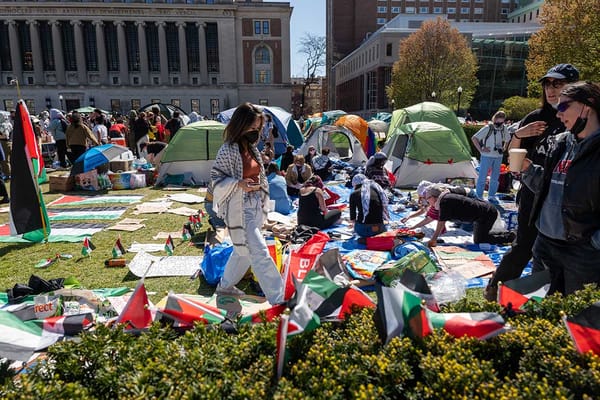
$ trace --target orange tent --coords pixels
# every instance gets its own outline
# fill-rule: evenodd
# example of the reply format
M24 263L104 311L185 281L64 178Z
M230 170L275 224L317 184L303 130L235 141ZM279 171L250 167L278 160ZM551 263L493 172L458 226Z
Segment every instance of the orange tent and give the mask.
M342 126L348 128L360 142L367 156L371 156L375 152L374 133L369 134L369 127L367 121L359 116L351 114L340 116L335 122L335 126Z

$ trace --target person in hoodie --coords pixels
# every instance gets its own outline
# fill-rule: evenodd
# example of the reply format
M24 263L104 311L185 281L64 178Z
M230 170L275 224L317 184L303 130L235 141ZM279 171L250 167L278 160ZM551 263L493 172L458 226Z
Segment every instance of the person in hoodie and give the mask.
M56 146L58 159L60 163L61 168L67 168L67 161L66 157L67 153L66 130L67 130L68 124L65 117L60 110L53 108L50 111L50 122L47 129L48 132L51 133L54 138Z

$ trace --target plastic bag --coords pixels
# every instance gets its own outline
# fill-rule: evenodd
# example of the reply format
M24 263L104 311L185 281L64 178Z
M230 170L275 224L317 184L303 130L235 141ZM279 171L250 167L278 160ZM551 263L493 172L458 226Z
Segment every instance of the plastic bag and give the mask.
M204 277L209 285L213 286L218 284L224 272L225 267L233 251L233 245L230 243L224 243L213 246L215 247L205 249L204 257L200 266Z
M457 301L465 297L466 295L467 280L460 274L456 272L441 272L434 275L433 278L428 281L430 288L439 305Z

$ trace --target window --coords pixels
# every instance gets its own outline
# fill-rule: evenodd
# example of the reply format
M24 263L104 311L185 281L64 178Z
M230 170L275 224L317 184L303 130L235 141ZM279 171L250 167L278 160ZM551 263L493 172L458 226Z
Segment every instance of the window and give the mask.
M73 26L67 21L60 21L61 31L61 35L63 50L63 56L65 68L66 71L77 71L76 56L76 52L74 40L74 35Z
M198 85L199 82L198 77L192 77L192 84L194 85Z
M27 84L29 85L33 85L34 83L34 78L32 76L28 76L27 79Z
M167 50L168 72L179 72L180 70L179 48L178 29L175 23L169 22L165 26L165 34L166 40Z
M259 83L266 84L271 83L271 71L269 70L263 70L257 69L255 72L255 83Z
M89 71L98 71L97 42L96 43L95 26L89 21L84 21L82 27L86 65L86 69Z
M259 99L259 105L264 106L268 106L268 99Z
M483 8L474 8L473 10L474 14L483 14Z
M118 76L114 76L113 75L112 80L113 85L118 85L119 83L119 78Z
M447 9L447 13L450 14L456 14L456 8L452 7L448 7Z
M22 67L24 71L33 71L33 64L32 49L30 33L29 26L23 21L18 21L17 25L18 31L19 40L19 44L22 55Z
M140 78L138 76L134 76L133 79L133 84L135 85L139 85L140 83Z
M40 21L39 26L39 35L42 52L42 56L43 68L46 71L55 71L54 55L52 39L51 32L51 28L47 21ZM0 48L0 59L5 58ZM2 35L0 32L0 43L2 40Z
M200 72L200 58L199 35L198 28L193 24L186 24L185 29L187 54L188 64L188 68L189 72Z
M377 8L377 12L380 13L387 13L387 7L385 6L378 6Z
M138 110L141 106L141 100L139 99L132 99L131 102L131 109L136 110Z
M116 112L121 112L121 103L120 99L112 99L110 100L111 106L111 110L113 113Z
M200 112L200 104L199 99L191 99L191 110L198 113Z
M173 77L172 80L172 84L175 85L179 85L180 82L179 77Z
M177 107L181 107L181 100L179 99L171 99L171 104Z
M405 13L408 14L414 14L415 12L415 7L405 7Z
M220 108L219 99L210 99L211 115L212 113L213 117L216 117L220 111Z
M127 55L128 71L140 71L140 56L137 27L132 22L126 22L125 25L126 47L127 51Z
M119 44L117 36L116 26L112 23L106 23L104 27L105 40L108 71L113 71L115 72L120 70L119 57Z
M399 7L392 7L391 10L392 13L400 13L401 8Z
M209 73L219 73L219 57L218 28L216 23L206 23L206 54L208 70Z
M270 21L268 20L255 20L254 23L254 31L255 35L270 35Z
M392 43L387 43L386 46L386 56L392 56Z
M14 102L12 99L6 99L2 102L4 102L4 109L7 111L13 110L15 109Z
M386 22L386 18L377 18L376 22L378 26L379 25L384 25Z
M467 16L470 12L470 8L466 7L462 7L461 10L461 14L466 14Z
M154 23L150 23L145 26L146 42L149 71L154 72L160 72L160 56L158 34L158 28Z
M30 115L35 115L36 113L35 105L35 101L32 99L25 99L25 103L29 112Z
M425 14L429 13L429 7L420 7L419 9L419 13L421 14Z
M256 50L255 55L255 63L258 64L270 64L270 52L268 48L264 46L261 46Z
M442 7L434 7L433 12L435 14L441 14L443 11Z
M501 10L501 14L503 15L507 15L509 11L507 8L502 8Z
M159 77L155 76L152 80L153 80L153 84L155 85L159 85L160 83Z
M8 25L3 23L0 26L0 70L7 71L12 70L12 64L10 54L10 45L8 29Z
M461 0L462 3L470 3L470 0Z
M152 99L151 102L151 104L157 104L161 103L161 100L159 99Z

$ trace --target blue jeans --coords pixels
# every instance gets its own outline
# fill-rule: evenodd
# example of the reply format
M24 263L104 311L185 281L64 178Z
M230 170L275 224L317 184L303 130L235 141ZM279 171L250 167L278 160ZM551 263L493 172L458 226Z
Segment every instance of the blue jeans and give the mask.
M245 275L251 265L261 288L270 304L277 304L283 302L283 280L270 254L265 240L261 232L262 222L262 202L257 192L252 192L244 195L243 212L243 221L245 229L247 247L234 245L234 249L226 265L221 282L221 287L230 287L236 285Z
M488 197L495 196L499 185L499 179L502 157L489 157L481 154L479 173L476 185L476 193L479 198L483 198L485 183L488 169L491 168L491 172L488 191Z
M385 232L386 230L385 224L369 224L355 223L354 230L357 235L361 237L371 237L381 233Z

